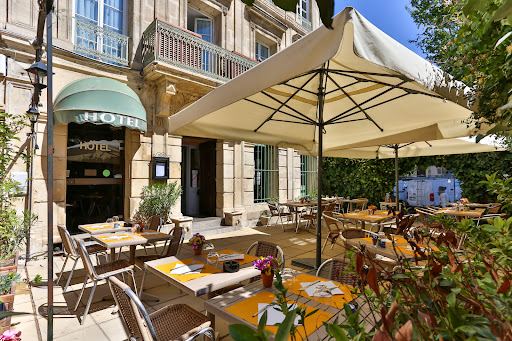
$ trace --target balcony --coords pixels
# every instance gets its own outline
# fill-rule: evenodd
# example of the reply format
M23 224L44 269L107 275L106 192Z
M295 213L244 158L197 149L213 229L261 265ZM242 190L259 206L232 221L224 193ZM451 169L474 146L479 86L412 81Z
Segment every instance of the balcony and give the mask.
M308 20L302 17L301 18L301 23L304 28L309 31L312 31L312 25L311 21Z
M220 81L225 82L241 74L254 66L258 63L233 52L228 51L216 45L203 40L199 36L164 22L157 19L146 29L143 35L143 63L144 67L153 62L160 61L188 71Z
M75 32L74 51L85 56L105 62L110 64L128 66L128 36L123 35L99 26L93 23L78 18L74 18L75 22Z

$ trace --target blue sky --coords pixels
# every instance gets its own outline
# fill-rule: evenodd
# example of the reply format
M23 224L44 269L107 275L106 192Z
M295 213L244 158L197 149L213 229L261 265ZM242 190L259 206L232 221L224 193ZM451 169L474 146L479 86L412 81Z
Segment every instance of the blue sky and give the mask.
M380 29L405 46L424 57L419 48L414 44L408 41L414 39L419 31L405 7L410 4L409 0L335 0L335 15L348 6L352 6L362 14L367 19Z

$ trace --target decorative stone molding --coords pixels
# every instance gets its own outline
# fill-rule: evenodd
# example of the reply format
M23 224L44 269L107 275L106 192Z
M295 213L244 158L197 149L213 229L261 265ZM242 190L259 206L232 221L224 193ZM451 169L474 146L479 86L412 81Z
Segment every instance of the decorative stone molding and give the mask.
M169 107L171 106L171 100L174 95L176 95L176 91L175 84L168 79L169 78L164 77L164 79L157 87L157 101L159 98L159 102L157 103L158 107L156 112L156 116L162 118L169 117L170 113Z
M254 31L256 27L256 24L254 22L250 22L249 24L251 31Z
M182 109L188 106L199 99L201 97L187 93L179 92L178 93L174 95L169 108L169 115L173 115L178 112Z
M228 7L222 5L222 14L225 16L227 16L228 12Z

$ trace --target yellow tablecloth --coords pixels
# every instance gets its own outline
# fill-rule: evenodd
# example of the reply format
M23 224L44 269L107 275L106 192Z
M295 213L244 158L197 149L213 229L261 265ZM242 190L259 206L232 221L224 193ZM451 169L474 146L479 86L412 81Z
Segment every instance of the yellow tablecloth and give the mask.
M272 292L264 291L257 294L231 306L225 309L228 312L254 325L258 325L258 316L253 316L258 310L258 303L270 303L274 300L275 296ZM297 340L303 340L306 338L319 328L322 327L323 322L328 321L333 315L320 310L305 319L305 331L303 326L297 326L298 331ZM275 334L278 328L277 326L266 326L265 329ZM315 309L306 305L306 310L307 314ZM297 302L289 300L289 303L292 304Z
M320 303L334 307L339 309L343 309L344 303L347 303L357 298L357 295L351 294L351 292L354 288L346 285L340 284L338 286L340 290L344 292L344 295L335 295L331 297L309 297L305 290L299 292L299 289L303 287L299 284L302 282L314 282L321 278L305 274L302 274L294 278L295 280L291 279L283 283L284 286L289 288L288 292L296 294L310 299ZM331 281L323 278L320 281L325 282Z
M245 254L244 255L244 260L238 260L240 266L254 261L260 258L253 256ZM227 250L218 251L219 256L223 254L229 254L238 253L235 251L231 250L227 249ZM207 256L208 255L202 254L201 257L206 258ZM225 263L223 262L217 262L220 263Z
M216 273L221 272L221 270L201 262L195 261L194 265L195 264L204 264L203 268L200 273L177 275L179 274L172 274L170 273L176 265L189 265L195 260L191 258L180 261L164 264L155 267L169 276L179 280L179 281L184 282Z
M104 229L113 228L113 226L112 225L104 224L102 225L84 225L83 227L88 230L93 230Z
M132 240L135 238L128 235L122 234L116 234L114 235L98 236L97 238L101 239L102 241L107 243L110 242L119 242L128 240ZM121 237L121 236L125 237L121 239L119 238L112 238L115 237Z

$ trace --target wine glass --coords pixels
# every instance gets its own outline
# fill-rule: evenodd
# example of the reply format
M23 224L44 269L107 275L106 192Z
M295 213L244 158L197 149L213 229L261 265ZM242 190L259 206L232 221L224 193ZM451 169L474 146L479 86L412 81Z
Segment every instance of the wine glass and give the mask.
M217 262L219 257L219 255L218 253L214 251L210 251L207 255L207 263L211 266L216 267Z
M292 286L295 285L295 280L297 272L296 270L289 268L283 268L281 272L281 274L284 280L288 280L287 279L291 280L291 284Z
M106 221L106 223L113 223L113 219L112 218L108 218Z
M113 216L112 218L113 222L118 222L119 221L119 217L117 216Z

